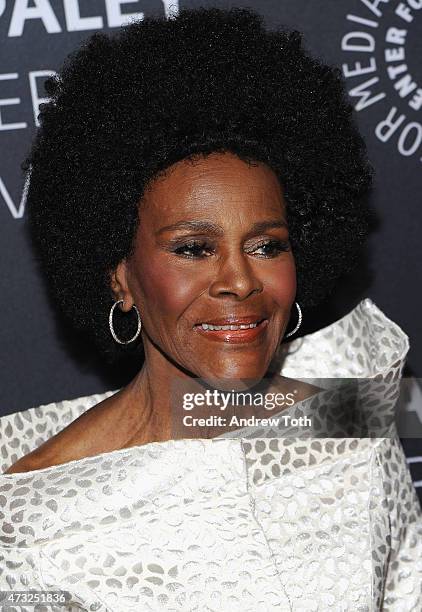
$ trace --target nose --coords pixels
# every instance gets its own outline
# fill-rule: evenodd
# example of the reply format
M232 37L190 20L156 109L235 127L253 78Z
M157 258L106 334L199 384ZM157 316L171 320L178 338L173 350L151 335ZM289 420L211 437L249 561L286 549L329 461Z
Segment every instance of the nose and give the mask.
M221 297L225 295L230 295L235 297L240 300L247 298L251 293L260 293L263 289L263 284L257 275L253 268L253 263L247 260L247 255L244 253L232 253L224 257L220 261L216 276L209 288L209 292L212 297Z

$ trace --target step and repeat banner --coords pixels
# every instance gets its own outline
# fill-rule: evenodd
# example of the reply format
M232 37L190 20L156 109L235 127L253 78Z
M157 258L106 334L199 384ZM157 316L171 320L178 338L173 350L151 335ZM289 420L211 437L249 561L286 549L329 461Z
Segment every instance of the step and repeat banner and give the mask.
M128 382L133 373L112 371L104 366L95 354L88 354L73 333L65 327L47 298L43 280L30 247L25 228L25 184L20 165L27 152L36 128L39 105L45 101L44 80L57 70L66 56L95 31L113 32L129 21L153 14L169 17L185 7L213 6L223 8L237 6L253 8L262 14L269 28L283 26L303 31L306 46L312 54L342 69L348 92L376 174L372 200L382 222L371 236L356 273L339 283L338 291L303 323L301 334L311 332L344 316L364 297L370 297L388 317L398 323L410 338L410 349L405 370L405 409L412 421L422 423L422 392L418 377L422 377L422 290L421 285L422 239L422 0L283 0L242 2L165 0L0 0L0 157L1 323L1 393L0 416L41 404L114 389ZM403 440L416 486L422 491L422 441L415 438Z

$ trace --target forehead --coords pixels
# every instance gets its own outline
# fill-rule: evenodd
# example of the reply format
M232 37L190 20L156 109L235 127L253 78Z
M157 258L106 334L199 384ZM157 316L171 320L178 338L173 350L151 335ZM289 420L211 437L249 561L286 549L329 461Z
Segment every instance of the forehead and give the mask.
M231 153L225 152L183 160L170 167L163 176L151 182L145 193L142 203L142 210L161 217L173 216L177 217L192 213L196 214L211 210L218 214L232 213L238 210L265 209L266 212L272 211L280 213L280 206L284 212L284 204L282 188L275 173L265 163L255 162L251 165Z

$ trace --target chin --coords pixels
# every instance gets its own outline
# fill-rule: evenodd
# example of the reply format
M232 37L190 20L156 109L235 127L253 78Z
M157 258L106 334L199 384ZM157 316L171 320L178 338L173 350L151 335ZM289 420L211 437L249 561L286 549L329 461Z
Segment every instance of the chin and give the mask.
M257 384L265 375L269 366L263 367L262 362L247 367L240 365L237 367L233 363L226 368L222 367L210 372L200 374L199 377L211 386L224 390L241 390Z

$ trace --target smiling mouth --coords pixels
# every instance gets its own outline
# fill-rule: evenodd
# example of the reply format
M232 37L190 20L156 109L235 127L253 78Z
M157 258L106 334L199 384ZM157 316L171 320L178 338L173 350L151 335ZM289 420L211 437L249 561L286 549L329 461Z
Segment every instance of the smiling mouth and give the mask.
M266 319L259 319L254 322L248 323L241 323L237 324L231 323L220 325L215 325L208 323L199 323L194 327L200 327L206 331L236 331L250 329L254 329Z
M264 339L263 334L269 323L269 318L261 318L251 322L227 323L222 324L200 323L194 326L195 331L211 341L223 342L230 344L250 343Z

